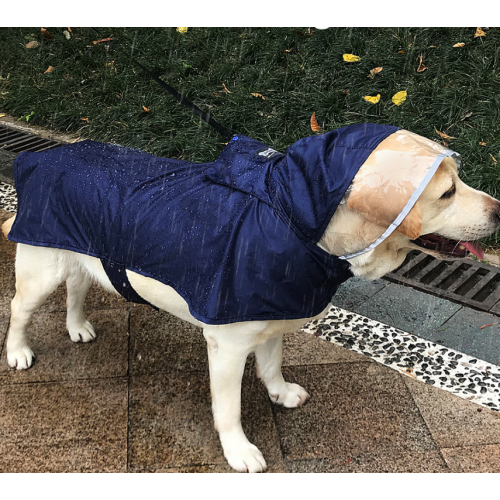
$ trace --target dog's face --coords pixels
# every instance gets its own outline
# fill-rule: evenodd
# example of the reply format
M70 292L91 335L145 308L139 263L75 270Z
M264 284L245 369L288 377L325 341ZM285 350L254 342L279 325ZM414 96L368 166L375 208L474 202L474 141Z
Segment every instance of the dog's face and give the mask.
M500 224L500 202L485 193L472 189L459 179L455 160L446 157L442 162L424 191L401 225L389 237L373 250L349 260L354 274L370 279L376 279L400 266L409 251L417 249L439 258L450 259L464 257L471 251L480 256L481 251L475 241L493 233ZM371 206L366 204L366 197L362 200L353 199L338 208L319 244L323 248L335 255L346 254L369 245L381 234L381 227L385 229L398 215L400 207L388 211L385 197L383 213L377 203L382 197L372 196ZM360 182L355 177L353 185Z

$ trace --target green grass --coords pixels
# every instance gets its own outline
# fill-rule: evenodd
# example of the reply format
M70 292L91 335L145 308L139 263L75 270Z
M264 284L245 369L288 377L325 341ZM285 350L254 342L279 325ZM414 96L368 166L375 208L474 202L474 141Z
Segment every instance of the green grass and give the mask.
M90 28L73 28L72 40L65 40L61 28L46 27L55 37L47 41L37 28L0 28L0 110L20 118L31 114L30 123L73 132L87 138L118 143L160 155L197 161L212 161L224 146L222 138L206 124L192 114L113 47L119 47L139 60L226 127L257 139L281 151L300 138L313 134L308 121L314 111L323 131L353 123L369 121L397 125L429 138L440 140L435 129L454 137L447 143L463 157L462 178L472 186L500 198L500 29L491 28L482 38L474 38L475 28L335 28L316 30L309 36L306 28L191 28L184 35L171 28L99 28L104 35L116 37L110 44L91 44L99 38ZM393 105L390 97L400 90L406 90L409 96L402 106ZM360 63L345 63L342 57L345 52L361 56ZM380 102L374 105L365 102L362 96L382 94ZM416 72L421 54L428 69L421 73ZM367 77L371 69L381 66L384 70L372 79ZM24 46L31 40L40 41L40 48L30 50ZM456 42L465 42L464 48L453 48ZM55 68L51 73L43 74L50 64ZM266 99L252 96L251 92L262 94ZM492 243L500 240L499 236L488 240ZM223 91L222 82L230 92Z

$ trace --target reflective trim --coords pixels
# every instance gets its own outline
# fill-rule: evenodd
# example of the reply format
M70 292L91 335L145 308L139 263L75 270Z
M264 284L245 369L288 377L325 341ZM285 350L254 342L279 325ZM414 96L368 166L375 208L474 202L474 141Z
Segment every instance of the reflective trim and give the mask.
M430 181L443 159L450 156L454 158L459 168L461 160L459 154L451 150L447 149L445 152L437 156L420 184L413 193L403 209L396 218L389 226L384 233L371 244L365 248L357 252L337 257L340 259L345 260L359 256L372 250L387 238L402 222L412 208L423 191Z

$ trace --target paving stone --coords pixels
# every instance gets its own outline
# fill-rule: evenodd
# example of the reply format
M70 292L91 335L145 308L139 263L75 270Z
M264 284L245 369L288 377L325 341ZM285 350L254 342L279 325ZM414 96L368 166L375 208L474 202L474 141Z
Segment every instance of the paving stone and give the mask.
M500 366L500 318L487 313L467 308L462 308L439 328L437 332L430 332L430 339L434 341L470 355ZM484 325L492 325L483 328Z
M448 448L440 449L452 472L463 473L500 473L500 444L470 447Z
M337 306L352 311L352 308L357 306L363 303L370 298L389 285L387 281L380 279L371 281L356 277L352 277L341 285L332 299L332 303Z
M9 263L0 263L0 315L10 317L11 307L11 302L15 294L15 275L14 262Z
M495 444L500 444L500 413L482 407L432 386L419 382L408 377L404 377L404 381L408 387L437 445L442 448L449 448Z
M283 348L283 366L300 365L322 364L346 362L365 362L369 363L374 361L363 355L330 343L307 333L301 332L284 335Z
M387 324L408 332L427 338L463 306L400 285L390 284L365 302L354 307L352 311L367 317Z
M301 408L289 410L277 406L273 407L285 460L309 459L313 458L344 459L357 455L388 453L392 451L407 452L412 451L423 453L437 448L412 398L397 372L374 363L339 363L326 365L284 367L285 380L302 385L311 394L311 399Z
M127 379L104 379L103 380L5 385L0 385L0 472L22 472L26 473L57 472L125 472L127 456Z
M154 471L161 472L176 468L202 467L204 471L211 471L208 465L217 466L213 471L222 472L232 471L224 458L218 435L214 428L211 409L210 386L208 377L202 372L172 372L163 376L144 376L132 378L130 388L129 419L129 470L133 472L146 471ZM247 369L242 383L242 424L249 440L261 450L267 462L270 472L284 472L284 466L267 391L254 375L253 370Z
M87 319L93 324L98 338L91 343L73 343L70 339L65 326L66 313L34 313L32 325L28 329L29 344L37 357L32 367L27 370L15 370L8 367L5 347L0 358L0 384L20 384L36 381L49 381L126 376L128 368L128 311L102 310L90 312Z
M163 311L156 311L148 306L138 306L131 309L130 326L130 375L137 376L147 374L159 374L171 371L204 371L208 378L208 359L206 343L201 329L181 320L170 314Z
M290 461L286 459L285 464L287 472L298 473L413 473L437 473L450 472L450 469L438 450L414 451L403 451L397 449L374 454L363 454L356 456L345 455L334 459L310 459Z

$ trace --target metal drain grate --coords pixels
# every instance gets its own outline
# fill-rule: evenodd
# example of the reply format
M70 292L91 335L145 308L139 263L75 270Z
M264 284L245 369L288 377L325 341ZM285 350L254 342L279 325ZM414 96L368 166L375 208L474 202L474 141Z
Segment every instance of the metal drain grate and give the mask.
M498 315L500 315L500 268L488 266L469 259L452 261L443 261L421 252L412 251L407 256L402 265L395 271L387 274L384 278L392 282L417 289L442 298L483 311Z
M6 151L17 154L24 151L29 151L38 152L50 149L55 147L61 145L61 142L52 139L41 137L32 133L2 125L0 125L0 148Z

